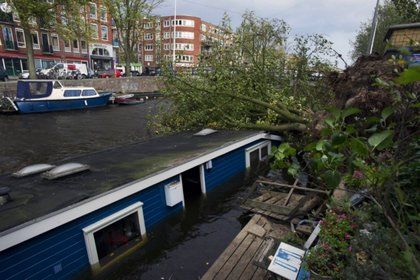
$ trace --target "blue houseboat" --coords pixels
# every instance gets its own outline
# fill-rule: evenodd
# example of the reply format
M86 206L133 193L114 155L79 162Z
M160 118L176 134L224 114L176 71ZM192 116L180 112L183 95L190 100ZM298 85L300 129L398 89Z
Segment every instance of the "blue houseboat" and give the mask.
M103 106L107 104L112 94L113 93L98 93L93 87L64 87L59 81L49 80L26 80L17 82L17 93L16 97L13 101L17 108L18 112L23 113L34 113L56 111L89 108Z
M72 159L76 163L62 162L55 167L42 164L13 173L0 176L0 186L4 188L0 195L0 279L71 279L87 269L97 273L110 266L120 257L130 251L141 250L141 246L147 241L147 233L166 218L182 211L189 204L184 195L195 189L204 194L210 192L228 180L249 168L253 168L266 159L271 151L271 146L279 143L280 137L263 132L247 131L205 131L199 134L183 133L154 138L148 141L102 151ZM82 172L67 176L66 168L74 168Z

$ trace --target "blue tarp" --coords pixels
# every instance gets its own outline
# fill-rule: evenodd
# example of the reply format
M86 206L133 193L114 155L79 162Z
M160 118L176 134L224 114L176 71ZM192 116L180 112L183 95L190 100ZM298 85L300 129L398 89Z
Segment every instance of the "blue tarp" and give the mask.
M17 98L23 98L27 99L38 98L46 97L50 96L52 91L53 83L52 81L18 81L17 86Z

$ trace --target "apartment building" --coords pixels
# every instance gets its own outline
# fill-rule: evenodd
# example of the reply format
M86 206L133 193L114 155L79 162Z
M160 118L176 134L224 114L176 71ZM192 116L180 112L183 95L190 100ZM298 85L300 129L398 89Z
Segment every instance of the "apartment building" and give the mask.
M177 67L192 67L197 64L203 51L210 51L210 42L220 41L225 39L223 32L220 28L213 24L204 21L200 18L186 15L177 15L176 18L172 16L155 17L147 20L143 23L143 35L139 47L140 59L145 69L152 69L160 66L164 60L173 61L173 50L175 45L175 58Z
M114 55L114 50L112 42L112 22L106 8L101 1L91 1L81 13L85 13L86 18L90 25L92 37L87 40L79 38L69 39L64 39L54 30L43 28L42 23L34 18L33 22L32 39L36 68L47 68L58 62L65 62L72 63L77 62L84 63L93 69L98 70L105 70L113 67ZM9 76L14 76L28 69L27 56L27 46L23 30L20 26L20 22L19 15L12 13L6 13L0 10L0 24L1 28L0 43L0 66L6 70Z

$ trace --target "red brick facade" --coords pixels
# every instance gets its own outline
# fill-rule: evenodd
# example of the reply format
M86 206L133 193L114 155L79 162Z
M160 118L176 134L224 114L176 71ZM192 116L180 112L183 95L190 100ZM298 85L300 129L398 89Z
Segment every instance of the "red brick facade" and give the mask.
M174 28L174 16L165 16L148 20L144 24L143 36L140 46L140 57L144 68L152 68L159 67L165 58L169 61L173 61L173 52L174 40L173 36ZM202 50L203 44L211 34L210 30L220 30L217 26L201 20L201 18L183 15L176 15L176 31L177 36L175 41L176 49L176 63L177 67L192 67L197 63Z
M89 24L96 24L98 36L94 36L88 41L78 38L64 42L63 38L53 30L43 29L38 23L34 24L34 28L32 32L33 36L35 62L36 68L46 68L57 62L80 62L88 64L92 68L103 66L102 68L113 67L114 52L112 45L112 21L111 17L102 4L102 1L94 1L89 3L85 9L86 14ZM0 66L6 70L10 76L17 75L24 70L28 70L27 65L27 51L23 31L20 27L19 18L14 14L6 14L0 10Z

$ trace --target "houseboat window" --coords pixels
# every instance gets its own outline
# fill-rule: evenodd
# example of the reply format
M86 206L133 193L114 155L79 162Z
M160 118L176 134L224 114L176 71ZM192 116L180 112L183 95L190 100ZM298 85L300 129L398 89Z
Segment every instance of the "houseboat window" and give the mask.
M62 85L58 82L54 82L53 88L56 89L61 89L62 87Z
M84 228L83 229L85 242L90 264L96 267L99 263L99 267L110 262L122 253L136 245L140 245L146 241L146 231L142 207L144 203L140 202L137 202L133 204Z
M100 230L94 233L94 238L99 260L101 264L107 263L113 255L117 255L121 252L132 243L132 241L141 241L141 236L137 212L130 215Z
M96 91L94 90L83 90L82 95L83 96L94 96L96 95Z
M268 158L269 152L271 148L271 142L269 141L264 141L246 149L246 168L250 168L252 169L258 166L260 161L262 161Z
M80 96L81 92L81 90L65 90L64 93L64 97L76 97Z
M31 95L33 96L44 95L48 94L48 83L46 82L35 82L33 83L29 83L30 91Z

